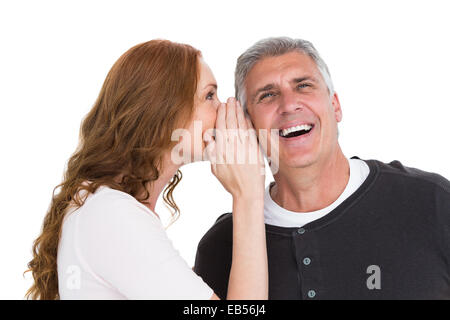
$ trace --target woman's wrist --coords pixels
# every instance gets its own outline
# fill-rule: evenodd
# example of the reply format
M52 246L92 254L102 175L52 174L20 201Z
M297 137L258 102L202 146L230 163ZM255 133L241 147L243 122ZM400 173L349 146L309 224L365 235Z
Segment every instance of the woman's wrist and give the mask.
M263 202L264 200L264 189L260 189L262 190L254 190L241 192L232 194L233 201L235 202L244 203Z
M242 217L246 217L245 221L251 217L255 217L259 220L259 217L263 217L264 203L264 197L262 193L262 195L254 194L249 194L242 196L233 196L233 214L235 218ZM253 218L250 220L254 220Z
M264 199L263 195L258 195L252 196L246 195L248 196L233 197L233 212L246 212L243 214L254 214L258 215L259 214L263 211L264 205Z

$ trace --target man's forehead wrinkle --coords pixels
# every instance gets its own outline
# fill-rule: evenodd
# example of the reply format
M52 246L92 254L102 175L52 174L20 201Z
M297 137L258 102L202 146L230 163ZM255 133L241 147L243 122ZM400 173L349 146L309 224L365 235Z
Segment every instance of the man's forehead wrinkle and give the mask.
M281 68L276 68L272 67L268 70L263 71L258 69L258 78L261 79L258 83L258 87L264 86L268 83L280 83L287 80L289 82L290 82L297 78L302 78L306 77L317 78L318 69L314 68L299 63L295 65L291 64Z
M279 75L272 77L268 76L266 82L260 81L255 88L255 92L259 92L264 90L268 90L282 86L285 83L293 84L307 80L317 81L317 76L310 73L294 71L295 72L284 73L280 73Z

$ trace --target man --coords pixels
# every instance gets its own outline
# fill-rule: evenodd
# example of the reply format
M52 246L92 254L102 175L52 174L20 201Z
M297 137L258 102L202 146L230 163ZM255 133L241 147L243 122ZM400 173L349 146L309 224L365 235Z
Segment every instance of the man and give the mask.
M286 38L269 38L256 43L239 57L235 74L236 96L245 107L253 122L256 131L277 129L279 133L278 159L267 153L272 161L278 160L278 170L274 175L275 181L266 189L264 209L269 266L269 299L450 299L450 182L439 175L403 166L398 160L387 164L376 160L346 159L339 145L337 123L341 121L342 113L338 97L333 88L328 68L310 42ZM231 264L232 218L230 213L221 216L199 243L194 270L224 299L226 294L227 281Z

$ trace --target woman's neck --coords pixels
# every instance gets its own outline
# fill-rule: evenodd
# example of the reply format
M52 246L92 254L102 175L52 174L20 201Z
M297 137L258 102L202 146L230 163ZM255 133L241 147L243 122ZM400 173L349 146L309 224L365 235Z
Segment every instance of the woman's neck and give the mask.
M157 180L152 182L148 186L147 190L149 193L149 198L141 202L146 206L152 211L156 213L155 211L156 203L160 195L165 187L170 181L176 173L180 166L173 163L170 158L165 157L163 161L163 167L161 172L159 172L159 176Z

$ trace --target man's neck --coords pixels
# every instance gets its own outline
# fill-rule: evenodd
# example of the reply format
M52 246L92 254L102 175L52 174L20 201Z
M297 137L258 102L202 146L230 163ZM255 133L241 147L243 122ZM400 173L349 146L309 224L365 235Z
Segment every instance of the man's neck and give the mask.
M309 212L322 209L333 203L343 192L349 180L349 163L338 144L335 152L327 159L321 163L320 161L309 166L301 168L279 168L279 172L274 176L276 184L271 189L270 193L273 200L282 207L288 210L296 212Z

